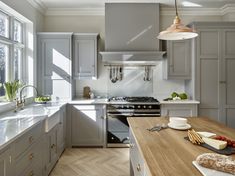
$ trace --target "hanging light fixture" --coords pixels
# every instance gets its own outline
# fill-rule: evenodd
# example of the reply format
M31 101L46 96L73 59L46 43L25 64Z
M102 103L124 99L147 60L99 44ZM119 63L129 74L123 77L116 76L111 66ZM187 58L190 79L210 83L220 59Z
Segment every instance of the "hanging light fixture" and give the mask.
M164 31L160 32L157 38L163 40L181 40L194 38L198 36L198 35L193 29L186 26L182 24L180 19L178 13L177 3L176 0L175 1L175 5L176 15L172 25L169 27Z

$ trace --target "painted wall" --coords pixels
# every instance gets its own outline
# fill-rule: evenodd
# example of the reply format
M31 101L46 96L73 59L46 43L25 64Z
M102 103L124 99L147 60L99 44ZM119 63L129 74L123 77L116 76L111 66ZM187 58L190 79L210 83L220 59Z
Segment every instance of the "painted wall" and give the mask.
M100 33L101 38L99 48L101 50L105 49L104 48L105 28L104 30L105 25L104 16L45 16L44 31L47 32L96 32ZM99 76L98 80L88 80L76 81L76 95L81 96L84 86L90 86L95 93L101 95L108 95L112 94L112 90L118 86L121 92L125 92L126 87L122 85L118 84L114 84L110 83L109 77L109 73L108 68L103 66L100 55L98 61L98 76ZM161 63L154 68L152 74L152 82L150 86L153 86L152 92L146 92L146 95L151 95L156 97L160 100L169 96L173 91L180 92L185 92L185 82L181 80L162 80L162 67ZM223 17L217 16L207 16L209 17L201 16L188 16L182 18L183 23L187 24L193 21L221 21ZM163 29L169 26L172 22L174 16L161 16L161 22L160 29ZM125 79L131 79L127 75ZM142 90L140 84L140 94Z

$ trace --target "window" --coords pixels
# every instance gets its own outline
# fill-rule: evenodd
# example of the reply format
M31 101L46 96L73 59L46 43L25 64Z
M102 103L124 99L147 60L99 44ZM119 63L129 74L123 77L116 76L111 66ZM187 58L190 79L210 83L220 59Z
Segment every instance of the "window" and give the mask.
M14 17L5 13L0 10L0 99L2 99L5 95L4 86L3 86L6 81L21 80L22 80L23 61L24 49L24 42L23 44L24 38L23 37L24 26L22 22Z
M5 95L5 93L3 85L5 83L6 79L6 74L7 70L6 69L8 58L8 46L0 43L0 97Z
M8 38L9 36L9 15L8 17L5 13L1 12L0 13L0 36L2 36Z

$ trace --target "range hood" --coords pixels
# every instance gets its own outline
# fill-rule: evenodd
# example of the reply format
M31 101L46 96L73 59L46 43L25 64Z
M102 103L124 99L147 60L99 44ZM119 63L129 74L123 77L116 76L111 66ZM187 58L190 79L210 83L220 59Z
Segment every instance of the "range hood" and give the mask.
M163 59L163 54L166 52L159 51L159 40L157 39L157 35L159 32L159 3L105 3L105 51L100 53L102 57L103 62L110 64L142 64L144 65L155 64Z

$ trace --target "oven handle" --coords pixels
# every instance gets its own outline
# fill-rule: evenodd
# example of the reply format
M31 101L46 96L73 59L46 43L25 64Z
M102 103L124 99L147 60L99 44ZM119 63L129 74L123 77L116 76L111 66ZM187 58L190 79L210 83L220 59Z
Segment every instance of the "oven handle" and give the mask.
M162 114L158 113L153 113L155 114L151 113L152 114L148 113L144 114L132 113L113 113L109 114L108 112L108 116L113 116L117 115L122 116L159 116Z

